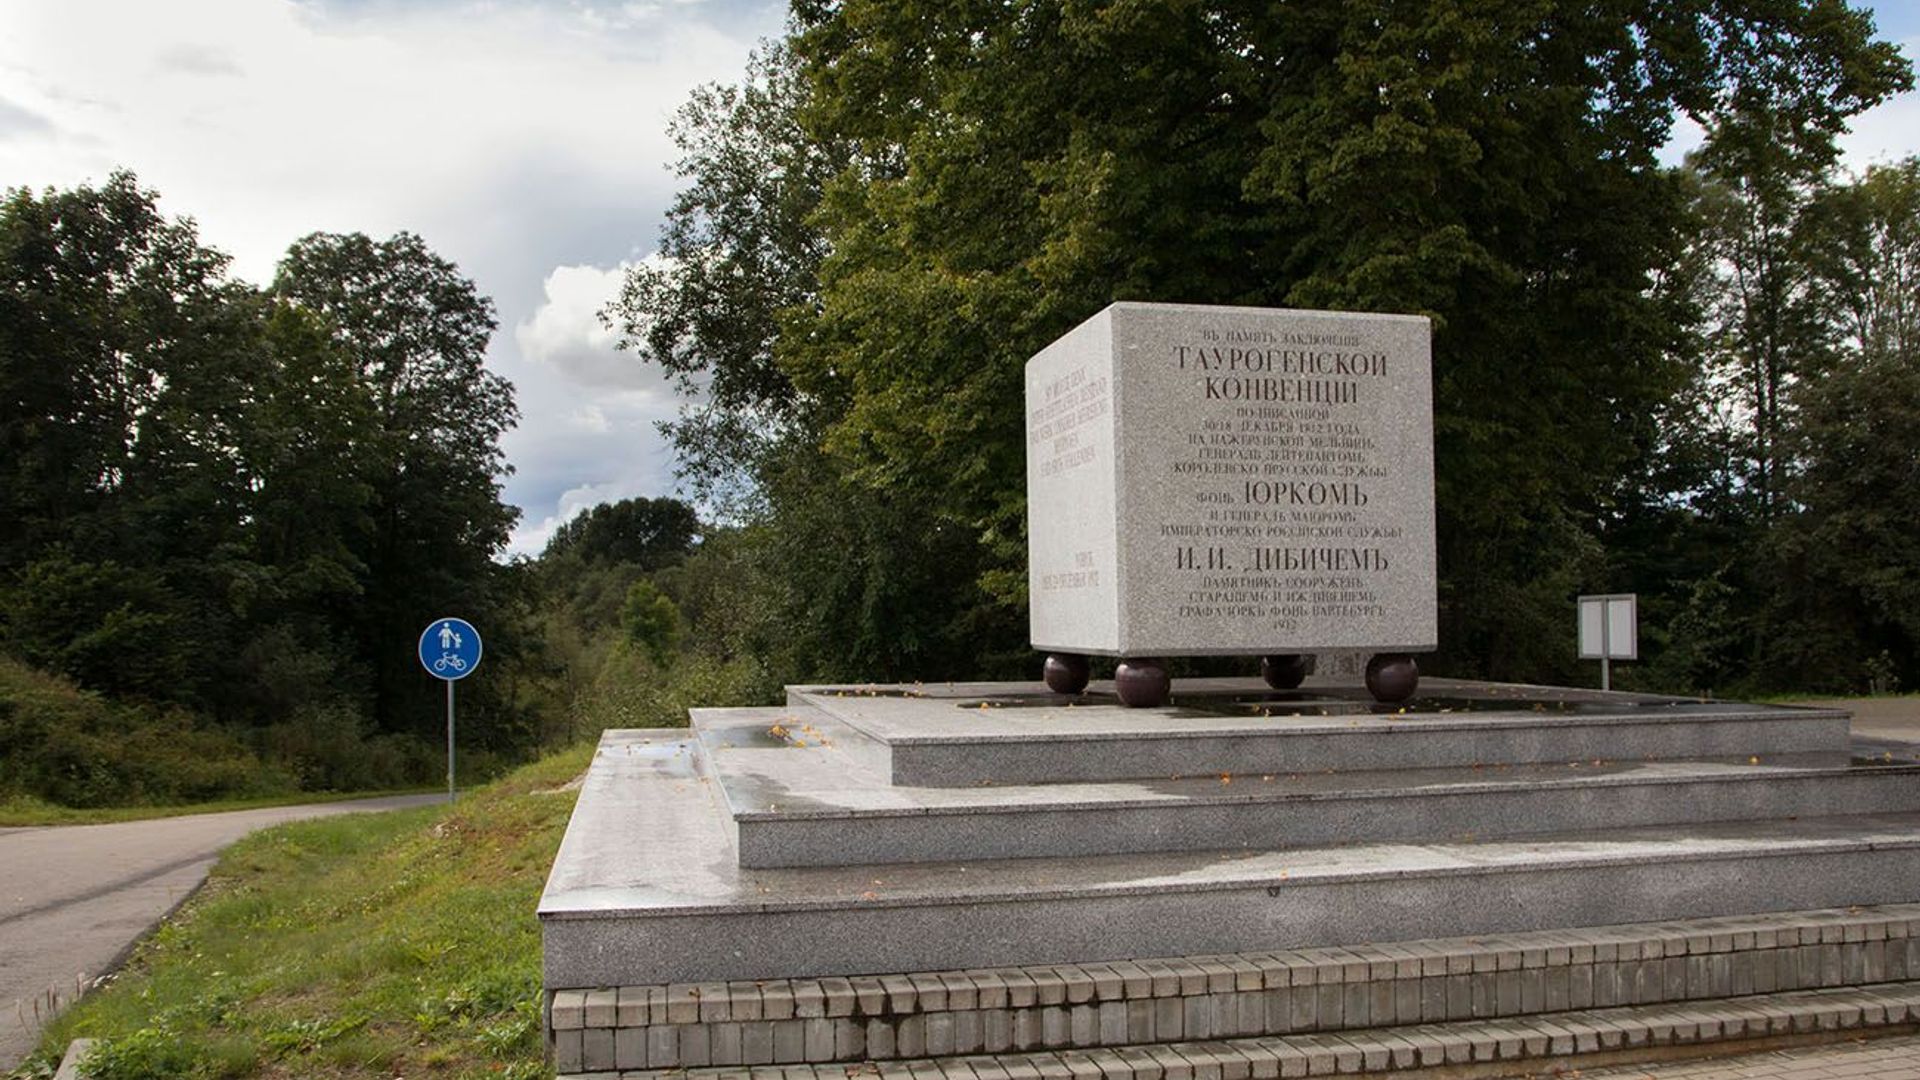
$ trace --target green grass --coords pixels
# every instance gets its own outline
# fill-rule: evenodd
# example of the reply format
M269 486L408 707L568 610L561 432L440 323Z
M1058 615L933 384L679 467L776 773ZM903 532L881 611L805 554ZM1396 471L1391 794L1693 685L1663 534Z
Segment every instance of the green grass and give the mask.
M291 792L269 796L172 805L89 808L66 807L27 795L0 796L0 827L97 824L293 805L302 805L429 792L442 789L432 787L355 792Z
M70 1038L103 1038L87 1071L98 1080L237 1078L484 1078L524 1080L551 1075L542 1062L539 1014L540 944L535 905L576 795L553 790L583 770L593 751L584 746L541 760L445 806L296 823L258 832L226 851L201 892L138 949L120 977L55 1020L24 1075L45 1075Z

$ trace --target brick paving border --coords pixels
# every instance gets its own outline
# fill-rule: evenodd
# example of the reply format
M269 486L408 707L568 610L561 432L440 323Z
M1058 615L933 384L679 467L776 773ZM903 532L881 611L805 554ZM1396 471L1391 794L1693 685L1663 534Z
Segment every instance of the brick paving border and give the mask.
M1390 1029L983 1056L957 1056L900 1061L584 1072L567 1080L1245 1080L1441 1070L1448 1078L1560 1074L1562 1070L1597 1066L1660 1054L1697 1054L1729 1040L1797 1041L1837 1039L1881 1029L1920 1032L1920 981L1876 988L1800 991L1697 1004L1622 1007L1492 1021L1410 1026ZM1623 1077L1648 1074L1644 1069L1619 1073Z
M1281 952L837 978L551 990L547 995L547 1046L559 1070L593 1072L898 1061L1055 1051L1085 1051L1437 1025L1903 982L1920 974L1920 904L1756 915Z
M1590 1080L1834 1080L1845 1077L1859 1077L1874 1080L1920 1080L1920 1034L1912 1034L1700 1060L1678 1063L1652 1063L1582 1072Z

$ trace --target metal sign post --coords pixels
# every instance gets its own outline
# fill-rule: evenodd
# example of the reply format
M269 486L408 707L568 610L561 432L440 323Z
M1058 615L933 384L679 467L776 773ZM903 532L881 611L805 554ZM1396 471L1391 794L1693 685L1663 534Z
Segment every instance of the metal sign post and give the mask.
M483 651L481 638L476 629L463 619L447 617L434 620L421 634L417 648L420 661L429 674L444 681L446 686L447 771L448 798L450 803L455 800L455 723L454 682L472 673L478 666Z
M1637 594L1597 594L1577 597L1579 639L1578 656L1583 659L1599 659L1601 663L1601 689L1610 690L1610 665L1612 660L1637 660Z

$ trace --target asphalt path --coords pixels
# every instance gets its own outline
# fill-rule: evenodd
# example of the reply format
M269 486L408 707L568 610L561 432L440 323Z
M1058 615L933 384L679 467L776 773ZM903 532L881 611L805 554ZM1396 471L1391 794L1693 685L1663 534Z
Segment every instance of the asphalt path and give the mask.
M415 807L443 800L445 795L427 794L215 813L111 824L0 829L0 1010L0 1075L14 1068L38 1042L40 1027L50 1010L72 1002L80 986L116 968L134 943L200 885L222 849L256 829L298 819Z
M1798 704L1845 709L1852 713L1851 727L1854 739L1898 743L1920 743L1920 696L1907 695L1898 697L1858 698L1806 701Z

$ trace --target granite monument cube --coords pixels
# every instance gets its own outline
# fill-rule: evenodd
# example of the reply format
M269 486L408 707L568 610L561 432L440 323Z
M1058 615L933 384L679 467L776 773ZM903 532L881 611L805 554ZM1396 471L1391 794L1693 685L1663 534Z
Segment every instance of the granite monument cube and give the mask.
M1115 303L1036 354L1026 367L1031 642L1055 654L1141 657L1296 654L1335 651L1405 654L1432 650L1437 642L1430 324L1425 317L1172 304Z

